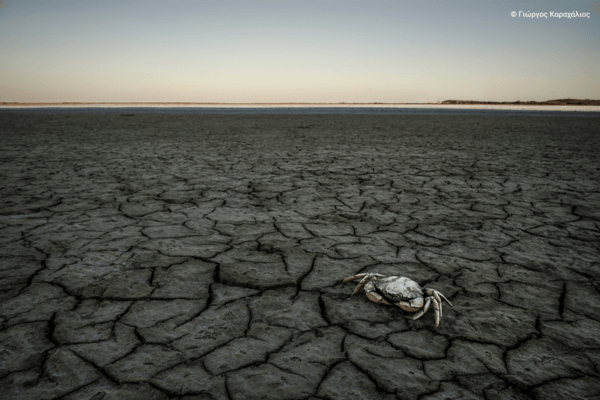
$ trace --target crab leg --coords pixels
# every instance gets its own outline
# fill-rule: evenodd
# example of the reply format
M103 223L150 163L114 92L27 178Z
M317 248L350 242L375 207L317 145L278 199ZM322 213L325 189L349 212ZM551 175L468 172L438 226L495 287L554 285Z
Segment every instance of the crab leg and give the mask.
M360 274L355 275L345 278L343 281L343 283L346 283L353 280L361 278L369 274L363 273Z
M431 297L428 297L423 308L419 313L414 316L413 315L413 320L416 320L423 316L429 309L431 302Z
M438 293L434 291L434 294L435 300L439 307L439 308L436 309L436 313L439 312L439 316L441 320L443 314L441 298L440 300L439 296L435 296L435 294L437 294Z
M438 303L437 299L433 299L433 304L435 311L435 325L434 329L438 329L437 328L439 325L440 320L441 316L440 308L440 303Z
M441 293L436 290L428 288L426 288L425 291L426 294L430 296L434 296L436 299L440 304L440 306L442 302L441 298L443 298L449 305L453 307L453 306L445 296Z
M441 304L441 299L437 291L433 289L429 289L430 293L429 294L434 296L437 301Z
M449 301L442 293L438 292L436 292L440 295L438 296L441 296L452 308L453 306ZM441 301L440 302L441 304Z
M424 290L425 293L430 296L434 296L439 305L439 311L440 317L441 319L443 314L442 307L442 297L452 308L453 306L445 296L441 293L436 290L428 288Z
M357 294L363 287L366 283L369 277L367 274L361 279L361 280L357 286L356 287L354 291L351 295L351 296Z

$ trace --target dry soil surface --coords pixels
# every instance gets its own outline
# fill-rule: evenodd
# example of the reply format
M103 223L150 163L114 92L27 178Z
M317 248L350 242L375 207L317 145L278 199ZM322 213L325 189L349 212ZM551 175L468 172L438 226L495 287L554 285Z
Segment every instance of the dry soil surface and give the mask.
M334 399L591 399L600 397L600 119L584 118L276 115L105 115L0 114L0 392L3 399ZM404 276L446 295L455 307L444 306L441 326L435 330L433 312L416 321L399 308L371 303L363 293L349 298L355 284L340 284L341 279L362 271Z

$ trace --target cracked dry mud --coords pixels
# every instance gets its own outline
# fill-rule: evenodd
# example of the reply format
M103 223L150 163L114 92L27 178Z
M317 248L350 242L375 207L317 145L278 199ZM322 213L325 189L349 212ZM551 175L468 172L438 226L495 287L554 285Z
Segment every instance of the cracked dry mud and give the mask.
M3 399L351 399L600 399L600 157L600 120L596 118L476 117L449 116L205 115L144 114L128 118L109 114L1 114L0 299L0 391ZM370 303L364 295L348 298L354 284L341 285L339 280L362 271L405 276L445 294L455 306L445 308L440 327L434 331L432 311L416 322L400 309Z

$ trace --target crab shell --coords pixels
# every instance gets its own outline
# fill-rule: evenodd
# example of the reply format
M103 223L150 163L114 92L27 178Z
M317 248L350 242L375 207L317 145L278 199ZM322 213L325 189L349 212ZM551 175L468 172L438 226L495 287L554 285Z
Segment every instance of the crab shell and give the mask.
M422 298L423 296L423 290L417 283L405 277L393 276L375 280L374 284L378 291L386 298L394 302L401 301L409 301L413 299Z

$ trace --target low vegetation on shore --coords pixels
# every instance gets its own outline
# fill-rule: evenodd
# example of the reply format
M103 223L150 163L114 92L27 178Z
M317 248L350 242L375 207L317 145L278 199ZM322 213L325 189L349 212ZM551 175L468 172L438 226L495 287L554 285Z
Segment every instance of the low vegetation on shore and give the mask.
M591 106L596 105L600 105L600 100L582 99L572 99L562 99L550 100L541 102L533 101L498 102L483 101L461 100L447 100L442 102L441 104L460 104L473 105L477 104L486 105L511 105L515 104L526 105L586 105Z

